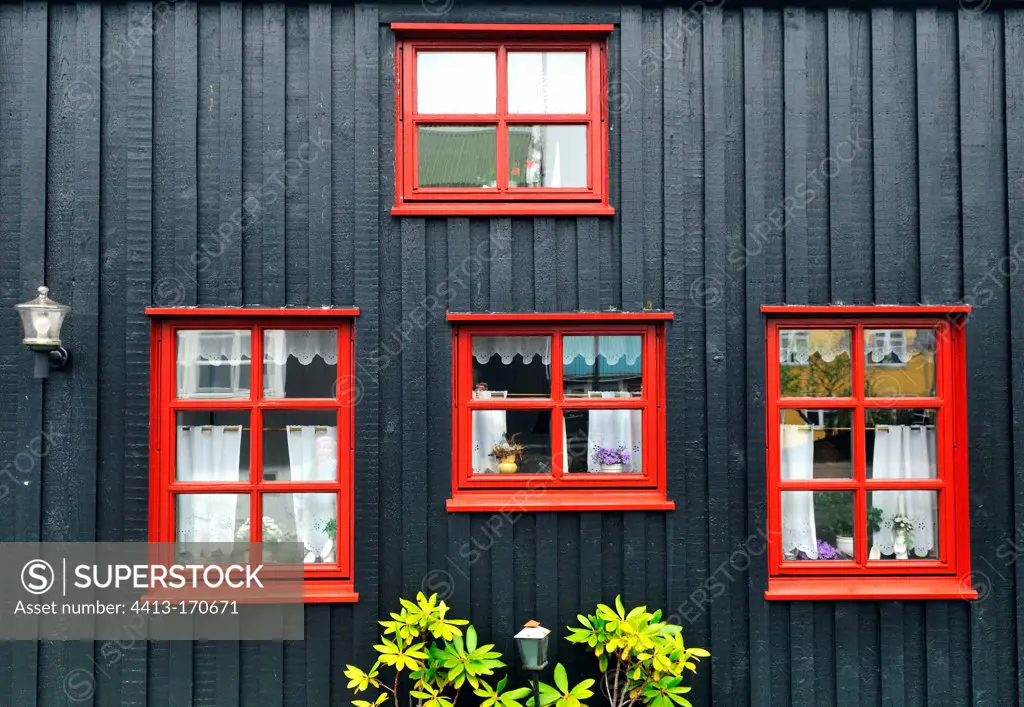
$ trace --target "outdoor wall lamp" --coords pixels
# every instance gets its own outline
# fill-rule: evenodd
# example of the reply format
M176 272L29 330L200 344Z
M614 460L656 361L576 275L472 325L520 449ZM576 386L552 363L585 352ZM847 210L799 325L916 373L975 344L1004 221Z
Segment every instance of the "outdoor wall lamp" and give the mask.
M35 378L48 378L50 367L61 368L68 362L69 354L61 345L60 333L63 321L71 308L58 303L48 297L49 288L41 285L38 289L38 296L30 301L15 305L16 309L21 317L24 331L23 343L35 353Z
M540 706L539 687L539 672L546 667L550 630L541 626L537 621L531 620L525 623L523 628L514 636L517 643L522 663L524 669L531 672L531 680L533 689L535 706Z

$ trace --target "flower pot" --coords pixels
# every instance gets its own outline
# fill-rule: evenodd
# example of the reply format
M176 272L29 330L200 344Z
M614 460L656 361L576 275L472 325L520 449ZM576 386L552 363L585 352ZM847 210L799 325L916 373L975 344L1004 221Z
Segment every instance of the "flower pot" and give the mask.
M852 536L836 536L836 549L845 556L852 557L854 554L854 542Z
M600 465L600 471L604 473L624 473L624 464L620 462L621 463L603 464Z
M517 472L517 468L516 458L513 454L502 458L498 465L498 471L501 473L509 474Z

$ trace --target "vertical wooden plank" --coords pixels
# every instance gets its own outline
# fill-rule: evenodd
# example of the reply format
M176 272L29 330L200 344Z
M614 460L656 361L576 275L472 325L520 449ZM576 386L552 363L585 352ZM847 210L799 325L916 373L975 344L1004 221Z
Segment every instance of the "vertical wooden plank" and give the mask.
M736 513L738 526L731 531L733 548L728 567L730 575L739 574L732 595L743 602L733 606L734 626L743 626L749 641L734 641L733 659L745 679L734 678L737 701L747 702L771 670L773 651L770 609L763 597L767 576L764 530L767 526L767 496L764 445L764 408L766 377L764 361L764 322L760 310L761 303L788 299L790 282L787 276L790 254L806 259L806 214L801 212L801 223L792 249L782 190L791 175L804 166L806 143L804 105L806 85L806 55L785 56L786 70L783 66L784 46L790 50L781 14L754 8L744 10L744 174L745 227L730 228L725 265L730 301L728 350L740 353L730 364L729 386L730 472L730 503L737 508L746 507L746 514ZM794 621L793 634L807 641L800 648L804 661L793 658L791 680L795 703L813 682L813 654L809 622L805 623L803 636ZM784 139L784 104L783 81L785 72L796 73L799 79L792 109L798 126L791 130L798 165L790 164L789 141ZM806 274L792 285L798 298L807 294ZM745 581L738 569L745 566L749 575L749 593L738 591ZM786 24L800 23L804 17L786 18ZM745 460L745 467L738 467L736 460ZM795 51L806 51L801 41Z
M155 14L147 2L131 2L129 6L129 34L138 38L128 62L125 225L126 261L125 313L126 321L125 357L125 384L127 395L125 405L124 540L144 541L148 535L149 459L149 369L150 365L149 324L142 305L152 299L153 172L153 22L166 20L167 8ZM145 642L135 641L124 650L121 671L121 705L141 704L146 697L147 674L147 651Z
M703 358L706 384L707 516L707 564L698 569L698 577L710 576L710 571L726 560L730 551L729 542L728 453L727 442L728 407L727 396L728 377L727 354L726 246L729 224L729 179L736 177L730 173L732 152L731 135L742 135L742 113L734 113L734 89L742 84L742 42L733 33L740 17L717 8L705 15L704 38L705 92L704 96L706 185L704 195L705 219L704 274L708 286L703 290L703 305L706 325ZM732 617L729 602L709 600L707 610L710 620L712 696L714 700L731 704L734 690L729 634Z
M489 273L489 311L506 312L511 310L512 298L512 227L510 218L495 218L490 220L489 259L488 263Z
M401 440L404 449L411 452L410 459L417 457L416 450L426 450L428 441L427 426L428 412L426 382L427 368L425 338L422 331L421 307L426 291L425 273L426 269L425 224L422 218L403 218L401 222L401 306L403 327L411 332L402 348L400 402L402 411ZM413 595L420 590L428 569L427 555L423 550L423 540L427 535L427 481L424 465L418 464L419 473L404 473L400 481L402 556L401 564L403 596Z
M450 582L449 599L453 614L465 619L469 613L470 571L466 548L469 537L469 513L448 513L447 518L447 577L440 578ZM467 269L471 258L471 246L469 218L452 218L447 221L448 286L447 291L448 307L451 311L464 312L469 311L471 306L469 275L472 270Z
M12 20L21 41L20 47L12 46L13 51L21 50L20 59L6 64L11 72L0 69L9 79L21 98L19 121L20 143L10 144L11 157L21 175L14 204L1 196L6 213L17 213L19 238L16 271L12 273L15 289L11 304L26 300L45 281L46 234L48 169L45 160L38 159L41 154L47 154L48 97L50 57L48 45L48 4L44 2L26 2ZM42 388L32 376L32 359L19 350L17 361L12 371L17 395L16 416L9 416L17 451L23 450L43 429L43 403ZM11 492L14 539L25 542L42 541L42 478L48 460L42 459ZM12 704L34 704L39 699L38 683L41 664L40 645L33 642L19 642L12 646L10 697ZM10 93L5 92L5 106L13 106ZM12 343L20 344L18 334L13 332ZM12 41L13 33L4 42Z
M174 264L177 271L181 273L184 289L183 304L198 304L197 231L198 225L197 178L198 70L198 5L176 4L173 31L173 71L172 80L173 103L165 108L172 116L169 136L173 149L172 159L173 171L169 176L174 186L172 213L173 224Z
M647 560L646 553L646 531L644 513L636 511L626 511L622 516L622 564L623 574L622 589L623 601L632 606L648 602L646 587L648 579L646 569Z
M228 267L222 257L218 234L221 206L221 171L224 160L221 150L220 130L221 120L220 96L221 50L220 6L211 3L198 6L198 99L196 137L197 249L189 256L195 267L197 283L197 303L204 305L222 305L222 274Z
M61 334L67 348L78 353L66 375L48 379L42 418L61 431L47 459L47 472L42 479L42 540L94 541L96 537L97 473L97 411L98 347L91 345L98 338L99 316L100 129L101 47L102 28L100 7L82 2L62 8L50 29L58 38L53 51L56 71L50 86L54 126L63 134L64 146L55 140L48 142L48 162L55 165L47 174L46 283L76 312L75 326ZM74 667L92 671L92 644L78 641L64 643L44 642L40 648L40 702L54 702L66 699L62 677ZM90 100L73 100L81 94ZM63 155L54 154L63 147Z
M576 290L578 294L578 305L581 310L597 310L600 305L599 278L599 234L598 219L594 217L581 217L577 219L576 237L577 259L577 279Z
M611 601L611 597L603 597L601 584L598 580L602 572L602 530L600 513L581 513L580 518L580 572L579 576L580 584L580 610L587 613L592 612L597 603L605 599Z
M1012 456L1014 502L1013 507L1013 529L1024 526L1024 309L1024 277L1021 272L1024 262L1024 24L1024 12L1016 8L1004 14L1005 61L1007 198L1008 243L1007 250L1010 260L1016 266L1007 268L1011 351L1009 363L1012 422L1011 437L1013 441ZM1024 628L1020 616L1024 601L1024 570L1017 561L1014 565L1015 576L1017 692L1018 700L1024 699Z
M642 86L642 171L643 209L642 213L643 249L643 302L637 306L645 306L649 303L656 308L663 307L663 151L664 47L663 43L662 10L646 9L642 17L642 50L639 63Z
M606 61L608 74L607 81L608 178L609 201L621 212L621 154L622 112L634 99L623 82L621 55L621 32L613 32L608 38ZM601 219L599 228L600 248L600 296L602 309L621 306L621 238L622 226L620 216L612 219Z
M956 14L921 8L916 14L916 37L917 117L919 185L921 300L925 304L961 301L963 289L960 219L960 186L958 52Z
M640 7L629 5L622 8L620 31L621 41L620 50L622 99L621 104L620 151L621 175L618 217L621 229L620 252L621 274L621 308L625 310L637 310L643 307L644 293L644 206L643 113L646 100L641 62L643 50L642 11Z
M511 307L513 311L521 312L534 311L534 255L533 224L532 220L522 219L514 219L511 223Z
M264 11L262 5L245 5L243 11L243 33L242 50L243 54L242 119L241 131L242 141L242 249L243 255L242 270L243 302L248 304L263 303L263 212L265 196L263 159L264 137L263 82L264 49L263 45Z
M285 107L286 103L285 70L286 65L285 38L286 29L285 6L279 3L263 5L262 120L262 178L260 183L262 254L262 303L268 306L280 306L286 303L285 280L286 255L285 250Z
M1004 259L1007 253L1003 31L998 13L959 13L960 96L960 138L965 299L975 304L967 331L967 354L972 373L967 397L971 468L988 470L984 478L972 474L970 484L972 535L976 538L1004 537L1013 522L1014 487L1010 451L1010 420L1006 417L987 414L992 409L1006 410L1010 405L1009 379L1008 284ZM971 646L987 646L987 650L971 650L973 703L1010 704L1016 697L1016 664L1012 629L1015 603L1012 583L991 577L991 591L985 601L974 604L970 613ZM993 554L994 544L973 544L974 566L984 577L1003 562Z
M426 390L426 411L448 411L452 409L451 389L452 383L451 359L452 355L451 330L444 316L447 303L445 295L451 285L448 279L447 258L447 224L442 219L429 219L426 230L426 292L421 308L425 322ZM452 414L426 414L428 455L427 502L427 565L430 569L421 583L423 591L428 594L437 591L441 597L452 589L446 557L447 542L445 501L451 497L452 449Z
M551 312L556 310L556 279L555 270L557 259L555 220L550 218L538 218L534 220L533 246L534 258L534 296L535 310L541 312Z
M875 274L874 301L883 304L912 303L920 301L919 281L918 196L916 153L916 85L915 26L913 13L885 7L871 10L872 115L874 163L874 180Z
M873 291L871 274L872 252L872 154L868 147L871 137L870 25L866 14L841 8L828 10L828 58L829 154L824 168L830 179L831 268L832 302L870 304Z
M284 193L284 238L286 303L292 305L309 305L311 253L310 236L310 179L309 164L304 164L301 154L309 146L311 102L309 81L310 59L310 9L308 5L285 5L285 159L283 167Z
M901 638L905 636L903 605L899 602L881 602L879 606L881 635L879 660L881 667L880 675L882 702L898 707L906 704L904 680L905 670L904 645L903 640L894 640L896 636Z
M243 304L242 223L242 141L237 138L243 134L242 105L243 58L242 54L243 16L241 2L225 1L220 5L220 43L218 140L221 159L219 181L219 217L216 232L216 253L221 260L220 295L219 303L230 305Z
M578 270L576 232L574 220L560 218L555 220L556 226L556 251L558 255L555 260L556 289L556 307L558 311L572 311L578 308L578 281L577 274Z
M836 668L836 690L835 699L838 707L856 707L861 704L859 682L859 661L852 657L860 655L860 647L858 627L858 604L854 602L836 602L835 607L835 640L834 649Z
M298 154L299 162L305 162L308 173L308 236L309 286L308 303L312 306L330 304L332 300L332 185L331 142L332 108L332 45L331 4L310 4L308 18L308 138L307 157Z
M332 298L335 305L354 302L353 253L354 231L354 212L352 208L355 193L354 162L355 51L353 43L354 17L352 7L332 6L332 62L331 83L332 91L331 132L331 157L332 213L331 220L332 242Z
M359 5L355 9L355 139L354 143L355 183L361 185L354 198L355 254L355 303L361 310L356 337L356 362L371 361L370 354L380 345L379 330L379 181L382 177L376 159L379 148L379 99L377 95L379 64L378 36L380 31L376 7ZM356 536L356 581L362 596L355 608L354 626L374 626L378 616L378 564L379 444L378 440L380 395L377 371L360 366L357 370L359 386L363 393L356 417L356 433L359 443L356 453L355 527L361 530ZM354 658L365 662L370 659L371 648L362 643L356 647Z
M683 21L690 16L677 7L667 7L664 12L664 116L663 120L664 200L664 307L672 311L687 311L687 315L669 325L666 332L666 394L668 401L684 400L692 385L686 344L699 336L699 330L695 329L689 313L691 283L701 276L694 273L695 251L699 252L702 242L699 233L703 223L703 120L702 115L703 93L701 32L687 32ZM696 521L678 522L675 514L669 514L667 529L668 618L674 622L681 623L689 586L686 579L689 566L686 555L688 536L696 526ZM680 502L684 498L690 503L686 488L688 475L683 472L684 452L693 450L685 444L695 436L684 405L668 404L666 410L666 441L668 496ZM699 640L688 632L687 641Z
M126 241L127 197L128 63L128 52L109 56L109 49L100 63L101 101L99 188L99 313L97 337L98 341L123 342L126 338ZM125 417L104 416L98 419L97 462L96 483L104 492L97 495L96 537L99 542L123 540L125 464ZM97 370L98 409L106 410L126 410L125 374L126 370L126 349L115 344L103 353L104 365ZM102 704L121 703L121 673L125 666L121 660L107 660L97 648L95 658L99 666L94 671L94 700ZM100 46L124 46L128 44L129 10L127 4L103 9Z

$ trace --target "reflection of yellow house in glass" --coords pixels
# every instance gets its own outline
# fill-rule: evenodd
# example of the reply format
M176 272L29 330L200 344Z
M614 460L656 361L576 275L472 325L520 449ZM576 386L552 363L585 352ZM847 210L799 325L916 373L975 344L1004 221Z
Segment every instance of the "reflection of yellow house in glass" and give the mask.
M852 331L844 329L823 329L801 330L780 330L780 374L782 395L792 397L849 397L852 393ZM866 397L908 397L931 396L935 395L935 334L931 329L915 330L864 329L865 393Z

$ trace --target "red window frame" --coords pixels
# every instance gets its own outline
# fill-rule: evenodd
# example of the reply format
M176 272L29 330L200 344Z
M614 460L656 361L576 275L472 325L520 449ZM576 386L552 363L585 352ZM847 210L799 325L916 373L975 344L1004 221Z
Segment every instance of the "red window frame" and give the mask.
M612 215L615 210L608 204L607 37L613 25L553 25L392 23L391 27L398 37L395 58L396 112L396 201L392 215ZM419 114L416 105L416 63L419 50L444 51L468 51L493 50L496 54L497 106L494 114ZM584 51L587 55L587 112L579 114L512 114L507 111L507 51ZM515 125L568 124L587 125L588 186L584 188L566 187L508 187L507 126ZM434 124L455 125L494 125L496 129L496 185L495 189L418 187L417 182L417 126Z
M525 314L447 314L453 325L453 434L452 497L447 503L448 511L642 510L674 510L674 502L666 498L665 435L664 323L674 317L670 312L637 313ZM617 399L565 399L562 365L551 365L551 395L546 398L480 400L472 398L472 336L548 335L552 337L552 362L560 361L563 335L631 335L643 336L641 359L643 390L641 398ZM562 444L563 411L571 409L644 409L642 450L643 472L638 474L565 474ZM552 474L472 475L472 411L483 409L551 410Z
M237 493L250 495L250 519L262 518L262 496L266 493L297 492L337 492L336 564L305 565L304 600L308 602L357 602L353 579L354 545L354 400L351 386L336 385L334 398L302 398L264 399L263 385L263 330L268 329L336 329L338 333L337 381L354 380L353 317L359 314L357 309L276 309L148 308L147 313L151 318L151 466L149 542L175 542L175 496L184 493ZM262 434L253 431L261 429L263 414L269 410L337 410L338 474L336 481L263 481L262 476ZM176 412L186 410L228 410L250 412L250 468L247 482L184 482L175 480ZM176 331L193 329L250 329L252 331L249 399L208 399L178 398L176 383ZM262 523L250 521L251 542L261 541Z
M766 599L878 599L977 598L977 592L971 587L966 429L966 379L964 323L969 306L933 307L790 307L761 307L768 318L766 337L767 388L766 423L768 486L768 543L769 583ZM854 560L812 561L784 560L781 523L781 492L785 490L846 491L854 492ZM936 479L866 479L865 411L874 408L935 409L938 413ZM781 479L780 411L787 409L846 409L852 411L853 477L849 479ZM899 489L937 490L939 494L938 560L872 560L868 559L867 517L867 492ZM916 328L936 329L936 396L930 397L869 398L864 395L865 364L864 329L911 329ZM785 329L848 329L852 331L852 394L848 397L783 397L781 390L779 331Z

